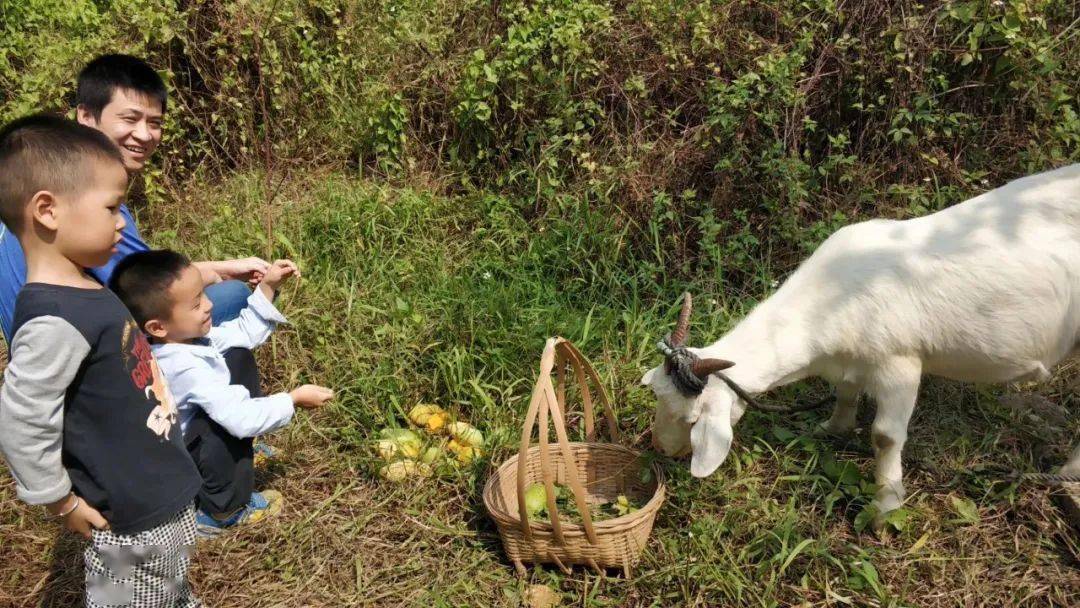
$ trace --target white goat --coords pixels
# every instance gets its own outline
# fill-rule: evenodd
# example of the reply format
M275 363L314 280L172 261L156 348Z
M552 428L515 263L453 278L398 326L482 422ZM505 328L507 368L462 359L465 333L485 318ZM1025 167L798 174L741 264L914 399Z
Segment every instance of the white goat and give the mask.
M997 382L1049 378L1051 368L1080 347L1080 164L1023 178L931 215L904 221L873 220L839 229L773 294L713 345L688 351L700 357L694 374L706 381L699 395L678 390L669 371L673 359L647 372L642 379L659 398L653 428L654 444L667 455L682 455L692 448L691 474L700 478L712 474L728 455L734 430L748 403L735 390L740 387L750 396L811 376L822 377L836 386L837 405L822 430L842 436L855 429L858 398L864 393L878 403L871 438L876 457L878 529L885 514L903 503L901 456L922 373L971 382ZM685 341L689 297L673 341ZM1063 471L1080 472L1080 446L1073 453ZM715 376L728 367L724 375L735 387Z

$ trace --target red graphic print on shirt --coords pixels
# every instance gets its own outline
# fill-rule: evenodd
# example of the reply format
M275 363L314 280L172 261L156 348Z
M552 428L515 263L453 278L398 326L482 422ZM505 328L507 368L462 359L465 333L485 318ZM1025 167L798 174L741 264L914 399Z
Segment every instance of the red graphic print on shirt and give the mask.
M176 409L171 393L152 353L146 337L133 322L123 330L122 349L125 360L130 364L134 360L134 366L131 372L132 380L139 390L144 391L148 400L155 406L147 419L146 426L160 437L167 439L172 426L176 423Z

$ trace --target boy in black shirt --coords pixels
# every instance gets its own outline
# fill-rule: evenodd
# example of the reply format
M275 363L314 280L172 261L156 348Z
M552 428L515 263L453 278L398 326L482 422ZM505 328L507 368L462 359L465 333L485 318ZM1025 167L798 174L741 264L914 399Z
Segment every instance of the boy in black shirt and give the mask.
M85 268L98 266L110 259L125 223L119 210L128 179L118 149L99 131L59 118L38 115L16 120L0 131L0 218L18 238L27 258L27 281L16 301L9 365L0 394L0 447L16 480L18 496L27 503L46 505L48 512L91 541L84 554L86 569L86 606L201 606L186 583L187 547L194 543L193 499L202 481L183 445L172 397L141 331L117 297L85 273Z

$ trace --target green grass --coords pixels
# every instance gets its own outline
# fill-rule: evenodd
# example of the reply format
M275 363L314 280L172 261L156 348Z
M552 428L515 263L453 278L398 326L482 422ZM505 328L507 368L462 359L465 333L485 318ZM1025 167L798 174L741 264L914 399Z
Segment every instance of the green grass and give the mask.
M480 489L493 468L513 453L544 339L557 333L575 342L597 367L614 397L622 429L637 445L651 421L652 396L636 382L657 361L652 345L672 324L678 294L688 287L698 296L693 338L697 343L716 338L763 295L717 292L712 281L687 285L666 277L646 247L637 250L624 237L628 228L603 215L582 213L531 215L513 201L481 194L452 198L327 175L289 182L268 206L259 175L241 175L221 186L194 185L171 204L141 211L141 223L156 245L177 247L199 259L254 254L291 257L302 266L304 278L284 290L280 305L293 322L259 352L267 388L277 390L312 381L333 386L340 396L326 411L298 415L292 426L270 439L285 455L262 476L262 483L286 493L287 513L273 523L200 544L191 578L210 606L518 606L529 583L548 584L573 606L754 606L831 605L875 606L1075 605L1080 597L1080 542L1052 505L1049 491L956 471L994 465L1043 470L1060 462L1080 424L1074 413L1058 433L998 406L994 390L930 380L916 412L907 455L922 465L905 471L910 500L892 536L882 541L861 528L860 513L871 497L871 460L859 450L834 454L834 446L807 436L820 412L789 417L751 412L739 426L732 456L711 479L693 480L684 463L662 459L670 489L642 563L628 581L612 570L605 578L580 569L567 576L550 567L532 569L527 580L518 580L480 503ZM71 537L58 537L54 525L17 501L7 473L0 487L0 605L70 605L81 591L81 558ZM487 459L448 477L395 484L379 480L369 438L382 426L406 424L404 414L417 401L437 402L482 428L491 445ZM1071 364L1040 391L1061 404L1070 402ZM783 397L828 390L811 382L785 391ZM776 277L761 263L762 285Z

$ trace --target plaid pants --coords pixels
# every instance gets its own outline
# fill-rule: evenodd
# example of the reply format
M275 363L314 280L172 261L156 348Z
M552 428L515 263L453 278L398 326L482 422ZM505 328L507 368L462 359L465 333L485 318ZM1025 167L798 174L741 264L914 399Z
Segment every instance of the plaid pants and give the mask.
M200 608L203 604L192 595L186 577L189 561L189 548L195 544L195 530L194 507L190 506L159 526L133 535L117 535L108 530L93 530L91 542L84 552L86 576L86 608Z

